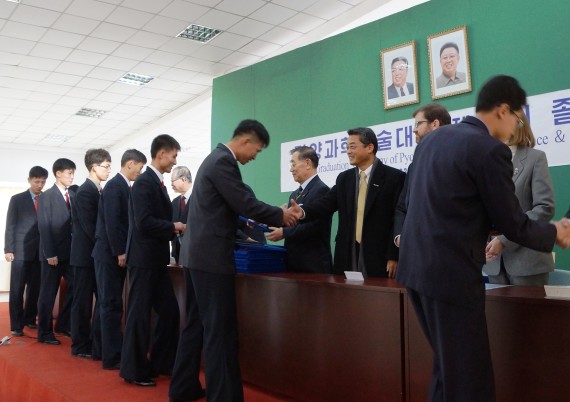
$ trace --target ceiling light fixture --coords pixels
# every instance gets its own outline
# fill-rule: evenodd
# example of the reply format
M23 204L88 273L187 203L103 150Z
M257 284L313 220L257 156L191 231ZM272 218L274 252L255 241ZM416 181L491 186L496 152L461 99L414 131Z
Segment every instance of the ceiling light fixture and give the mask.
M16 3L20 3L22 1L20 0L5 0L7 1Z
M133 85L139 86L143 86L149 83L150 81L154 79L154 77L129 72L119 79L118 82Z
M203 43L207 42L222 32L222 31L216 29L194 24L190 24L184 31L177 35L177 37L187 39L198 41Z
M81 108L77 113L76 111L76 115L81 116L96 118L100 118L102 116L106 113L106 111L93 109L83 108Z

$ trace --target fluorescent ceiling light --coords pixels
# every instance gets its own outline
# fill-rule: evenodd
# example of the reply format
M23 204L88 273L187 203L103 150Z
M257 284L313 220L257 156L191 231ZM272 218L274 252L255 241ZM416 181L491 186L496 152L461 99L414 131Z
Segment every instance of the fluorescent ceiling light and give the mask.
M83 108L81 108L77 113L76 111L76 115L90 117L96 118L100 118L102 115L106 113L106 111L93 109Z
M20 3L22 1L20 0L5 0L7 1L16 3Z
M154 79L154 77L129 72L119 79L118 82L133 85L139 86L143 86L150 82L150 81Z
M187 39L198 41L203 43L207 42L222 32L222 31L216 29L194 24L190 24L184 31L177 35L177 37Z

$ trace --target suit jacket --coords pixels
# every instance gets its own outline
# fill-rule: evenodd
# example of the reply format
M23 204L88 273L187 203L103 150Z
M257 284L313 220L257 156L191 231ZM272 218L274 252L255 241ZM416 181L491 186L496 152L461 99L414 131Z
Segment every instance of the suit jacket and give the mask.
M405 175L402 171L385 165L380 160L375 159L374 166L369 177L364 216L360 257L364 262L367 275L373 277L387 277L386 264L388 260L398 260L398 248L394 245L392 236L393 228L394 210L403 185ZM357 190L359 184L358 167L340 173L337 177L336 183L325 196L305 207L306 219L313 219L317 217L329 216L338 210L338 225L333 270L333 274L343 274L344 271L353 269L355 237Z
M515 193L522 209L531 219L548 222L554 217L555 209L554 192L549 172L547 159L544 152L533 148L519 146L512 161L514 170L512 179L515 185ZM554 261L551 253L545 252L539 252L522 246L509 240L502 234L499 240L506 246L500 257L486 264L482 269L489 275L498 275L500 271L500 258L504 261L505 270L511 275L522 276L534 275L554 271Z
M77 190L75 194L75 200L72 211L73 233L71 247L70 263L72 266L85 267L94 267L93 257L91 256L95 242L95 234L97 219L98 204L100 195L99 189L91 179L87 179Z
M283 232L285 240L284 244L287 249L286 262L287 269L290 271L324 273L332 273L332 258L330 246L330 241L332 216L322 218L311 221L301 220L295 227L284 227ZM313 201L322 197L328 193L329 188L317 175L309 182L299 197L296 190L290 196L288 200L293 199L304 206L310 205Z
M128 209L130 192L129 185L120 173L107 182L100 196L98 206L97 221L95 233L95 244L91 255L96 260L107 263L117 263L117 256L121 255L126 253L126 246L129 226Z
M396 98L401 96L399 92L396 88L394 84L393 84L388 87L387 88L388 99L391 99ZM414 86L412 83L406 82L407 89L410 95L414 94Z
M242 180L241 174L236 160L229 149L224 144L219 144L203 162L197 174L189 204L189 214L186 231L182 239L180 258L180 265L192 269L221 274L235 274L234 245L239 216L244 216L272 226L282 226L283 213L281 209L264 203L256 199L246 187Z
M33 261L38 259L39 241L39 233L37 216L30 191L27 190L11 197L7 212L5 234L5 242L4 253L14 253L14 260Z
M132 187L129 205L129 228L127 244L127 265L132 266L153 268L158 267L166 267L170 262L170 247L169 242L174 236L174 225L172 221L172 206L166 190L156 174L151 168L147 167L144 173L138 176Z
M394 218L393 238L401 234L402 229L405 219L407 210L408 196L408 185L411 174L413 167L413 161L408 167L407 173L404 182L403 187L401 192L395 209Z
M189 199L185 201L185 208L181 213L180 208L180 204L182 195L181 195L172 200L172 209L173 213L172 222L181 222L185 223L188 219ZM175 237L171 242L172 255L178 263L179 258L181 238Z
M71 211L68 207L65 200L56 184L54 186L42 193L39 198L38 205L38 227L40 235L40 260L45 260L57 256L59 261L69 261L70 255L72 232L72 224ZM74 197L74 192L68 191L71 207L73 209Z
M492 225L513 241L541 251L551 251L556 238L556 228L548 223L534 221L522 212L514 192L511 158L512 154L507 146L491 137L484 123L476 117L467 117L458 124L441 127L422 139L415 152L414 167L409 179L409 202L400 242L400 259L396 280L428 297L454 304L471 305L484 302L484 286L481 269L485 261L485 245Z

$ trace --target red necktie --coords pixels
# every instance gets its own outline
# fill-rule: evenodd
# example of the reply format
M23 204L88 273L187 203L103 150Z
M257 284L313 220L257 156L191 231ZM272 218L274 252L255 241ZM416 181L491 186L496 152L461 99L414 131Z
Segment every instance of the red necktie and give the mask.
M164 188L165 188L164 181L161 181L161 187Z
M70 209L70 201L68 192L66 189L65 195L65 199L68 209Z
M34 200L34 205L35 211L37 214L38 209L38 205L39 197L38 195L35 195Z
M184 214L183 213L185 209L186 204L185 201L185 196L183 196L181 197L180 206L180 214Z

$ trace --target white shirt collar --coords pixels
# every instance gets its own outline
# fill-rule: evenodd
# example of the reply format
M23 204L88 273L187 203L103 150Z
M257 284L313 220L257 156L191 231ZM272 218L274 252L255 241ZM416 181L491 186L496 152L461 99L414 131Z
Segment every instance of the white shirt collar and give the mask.
M302 183L301 182L300 187L304 190L311 181L312 180L317 176L317 173L314 174L314 175L310 177Z
M150 165L149 163L148 168L150 168L155 172L159 179L159 181L163 183L164 182L164 178L162 173L160 173L151 163Z
M237 161L237 158L235 154L231 148L227 145L225 144L221 144L223 145L227 148L229 149L233 156L236 161Z

